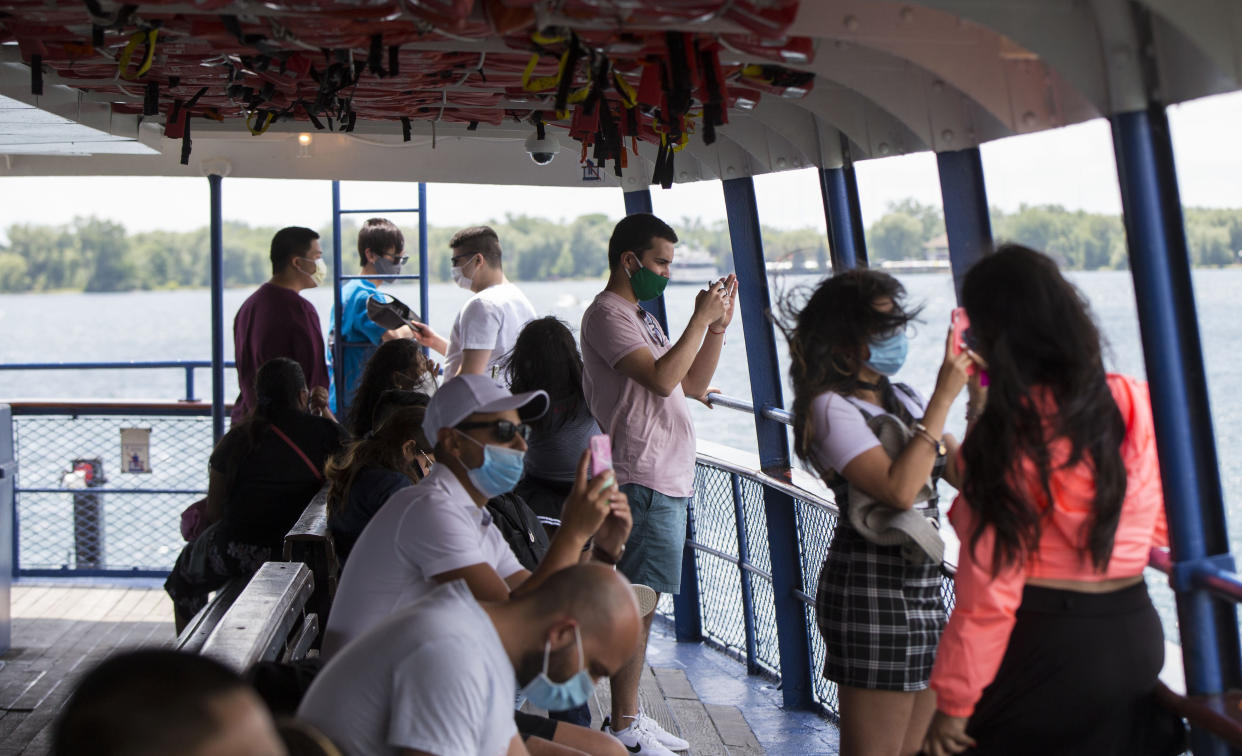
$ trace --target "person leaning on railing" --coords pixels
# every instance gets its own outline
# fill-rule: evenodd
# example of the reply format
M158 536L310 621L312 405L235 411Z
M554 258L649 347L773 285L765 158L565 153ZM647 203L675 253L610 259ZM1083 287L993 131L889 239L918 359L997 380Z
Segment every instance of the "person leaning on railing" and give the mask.
M1142 577L1151 546L1168 544L1150 401L1145 383L1104 371L1099 333L1084 299L1044 254L1007 244L972 267L965 278L962 299L971 323L968 341L985 364L989 382L986 392L976 391L960 456L962 485L949 517L962 542L956 575L956 607L943 635L931 679L938 706L924 748L932 756L955 753L1062 756L1112 754L1135 756L1182 753L1181 724L1157 706L1152 694L1163 662L1163 633Z
M422 426L429 397L419 392L392 390L383 393L375 405L374 428L329 459L325 472L329 485L327 500L328 523L336 553L343 563L357 539L372 517L392 494L421 480L430 470L433 463L433 448L423 434Z
M965 384L969 353L946 354L931 399L925 402L911 387L890 382L904 363L907 351L906 329L918 312L903 308L904 289L894 277L879 271L861 269L843 272L823 282L800 308L792 298L785 305L794 395L793 407L795 451L833 490L841 512L818 582L815 616L825 644L824 677L838 684L842 755L906 756L918 752L935 704L927 683L945 616L939 560L910 554L899 544L876 544L855 527L851 514L864 495L895 515L912 510L928 520L937 520L935 481L942 477L956 485L950 463L957 444L942 432L948 409ZM878 416L887 416L907 430L909 438L890 453L869 425ZM928 527L917 515L915 525Z
M337 422L311 413L326 412L326 393L322 391L313 404L300 364L288 358L276 358L261 365L255 380L256 408L240 423L233 426L216 447L210 459L206 516L211 525L183 549L164 585L174 604L174 617L178 633L206 603L209 593L224 586L231 578L251 575L266 561L279 558L284 536L322 485L323 469L328 456L339 449L346 435Z

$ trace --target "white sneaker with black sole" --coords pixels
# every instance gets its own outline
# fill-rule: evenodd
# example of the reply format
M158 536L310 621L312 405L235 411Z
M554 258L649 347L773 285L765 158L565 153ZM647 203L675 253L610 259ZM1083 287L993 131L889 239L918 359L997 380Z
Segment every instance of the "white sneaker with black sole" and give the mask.
M608 723L602 728L604 732L618 739L628 751L636 756L676 756L676 754L661 743L657 737L656 733L644 726L645 722L654 721L640 716L633 721L630 727L616 732Z

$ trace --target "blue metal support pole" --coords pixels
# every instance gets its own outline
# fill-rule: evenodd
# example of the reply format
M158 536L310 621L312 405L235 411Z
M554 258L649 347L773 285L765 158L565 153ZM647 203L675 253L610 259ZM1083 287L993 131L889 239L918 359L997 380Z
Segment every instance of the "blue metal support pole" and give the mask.
M651 214L653 210L651 195L649 189L627 191L623 193L626 212L627 215L639 213L646 213ZM667 314L664 296L662 294L656 299L640 303L641 306L655 317L667 335L668 331Z
M429 322L429 265L427 203L426 183L418 182L418 203L419 267L419 287L420 315L424 322Z
M17 519L15 481L17 468L14 452L14 430L11 407L6 404L0 404L0 656L10 649L12 624L11 605L11 589L12 579L17 576L18 564L15 533Z
M847 182L853 178L852 172L847 176L844 167L820 169L820 182L829 239L831 265L833 274L857 267L859 258L858 252L861 245L863 250L862 258L865 262L865 245L861 237L855 237L855 222L851 219L852 209ZM858 194L855 186L854 195Z
M224 434L225 416L224 372L225 368L223 296L224 276L223 270L222 175L212 174L208 178L210 190L210 236L211 298L212 372L212 402L213 438L217 443Z
M697 566L695 549L687 545L683 550L681 583L679 593L673 596L675 637L680 642L698 642L703 639L702 628L700 594L697 576ZM696 529L693 503L687 513L686 540L691 543L696 542Z
M967 270L984 255L991 251L993 244L983 171L979 149L975 147L962 150L938 153L937 158L945 220L956 294L960 303L962 283Z
M787 429L782 424L764 415L762 408L783 406L774 326L767 317L770 300L753 180L749 177L722 181L735 267L739 281L738 294L743 325L761 467L768 474L785 480L791 476ZM795 505L792 496L765 486L764 501L768 531L783 694L785 706L806 708L812 705L811 660L806 608L795 593L803 589Z
M190 366L185 366L185 395L183 401L190 402L197 401L195 394L194 367Z
M333 226L332 272L333 276L333 314L332 333L330 337L332 348L332 378L335 389L337 404L332 410L344 418L342 410L345 406L347 389L344 383L344 348L342 332L343 324L342 301L342 263L340 181L333 180L332 184Z
M1169 529L1187 694L1216 694L1242 685L1237 611L1234 604L1212 599L1208 592L1183 576L1206 564L1233 569L1191 277L1191 271L1167 117L1163 107L1155 103L1147 110L1115 114L1111 118L1131 267L1152 404ZM1229 753L1227 747L1206 733L1191 733L1195 756Z
M740 476L735 473L730 475L738 542L739 576L741 593L746 651L746 659L748 674L757 674L760 670L758 663L751 575L745 566L750 564L750 555L745 508Z

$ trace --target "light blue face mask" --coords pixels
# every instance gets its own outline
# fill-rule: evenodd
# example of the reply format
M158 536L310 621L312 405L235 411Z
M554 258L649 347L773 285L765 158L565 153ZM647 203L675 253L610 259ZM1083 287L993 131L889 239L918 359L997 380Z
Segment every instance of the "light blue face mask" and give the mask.
M512 490L517 484L523 475L525 451L489 444L485 444L458 430L461 435L482 447L484 452L484 461L480 467L466 470L468 477L475 488L489 499Z
M578 652L580 669L577 673L564 682L558 683L551 681L548 675L550 656L550 640L545 643L545 653L542 672L528 683L520 692L535 706L553 712L572 710L586 703L594 689L594 684L587 669L579 631L576 625L574 628Z
M908 351L908 342L904 327L886 338L870 341L870 357L864 362L868 367L887 377L892 377L900 370L906 359Z

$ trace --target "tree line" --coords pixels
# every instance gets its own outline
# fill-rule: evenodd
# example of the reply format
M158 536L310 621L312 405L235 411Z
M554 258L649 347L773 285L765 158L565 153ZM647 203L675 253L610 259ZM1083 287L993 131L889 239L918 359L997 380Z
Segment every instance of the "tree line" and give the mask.
M0 292L33 292L67 290L98 292L206 287L210 285L210 241L207 227L188 232L154 231L130 233L119 223L92 217L80 217L63 226L12 224L4 231L8 242L0 246ZM501 237L507 273L517 281L599 277L607 272L607 244L614 222L603 214L587 214L566 223L522 215L491 223ZM991 211L994 237L1020 242L1052 254L1067 269L1095 270L1126 267L1125 235L1119 217L1043 205L1022 207L1016 212ZM941 208L907 200L891 205L886 213L867 229L868 254L873 261L926 258L929 244L945 234ZM1242 210L1187 208L1185 214L1187 236L1193 263L1199 267L1237 264L1242 246ZM236 222L224 223L224 284L229 287L256 286L270 276L269 244L276 227L258 227ZM827 270L828 244L823 232L813 228L786 230L762 227L765 258L790 263L794 268ZM727 224L684 217L674 224L685 248L704 250L714 256L722 273L733 269ZM450 281L450 238L457 228L433 227L428 228L429 266L432 280ZM357 273L356 226L347 220L342 228L344 273ZM332 227L318 228L325 253L332 249ZM417 229L406 227L407 250L417 252Z

